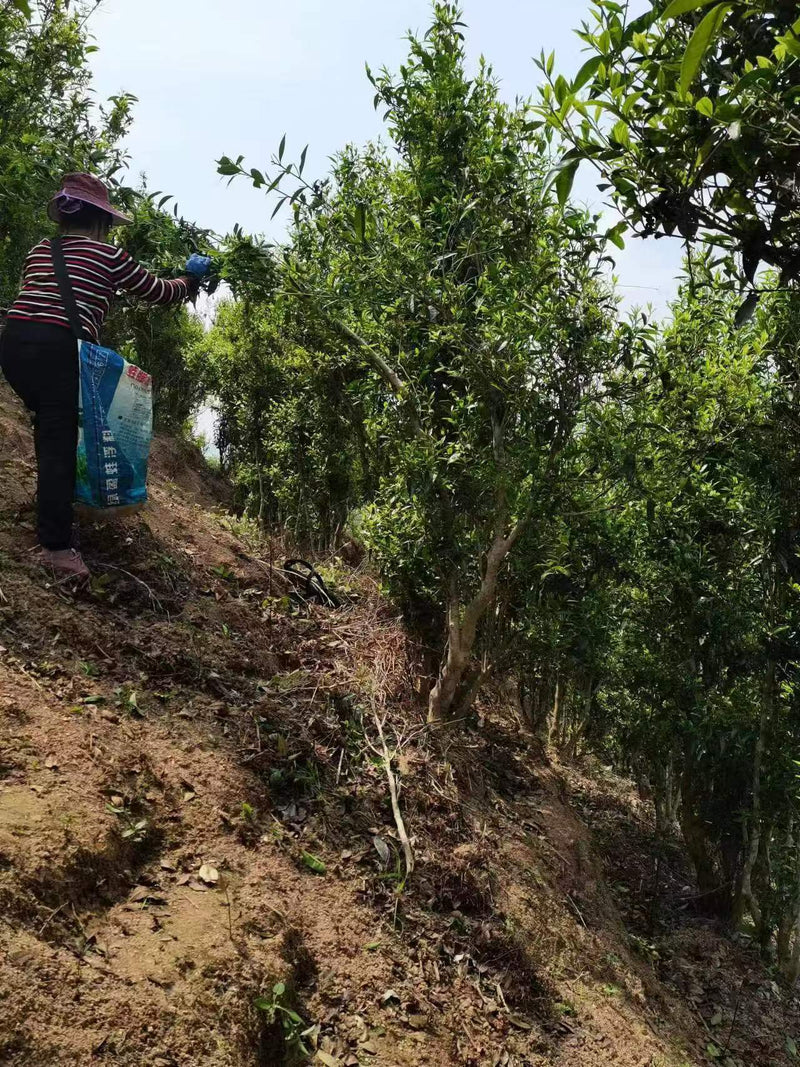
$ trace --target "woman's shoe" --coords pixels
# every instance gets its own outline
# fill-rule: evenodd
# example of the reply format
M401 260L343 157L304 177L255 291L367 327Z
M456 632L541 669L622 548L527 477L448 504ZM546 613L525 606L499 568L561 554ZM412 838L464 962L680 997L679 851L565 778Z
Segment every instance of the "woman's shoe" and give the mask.
M52 569L57 577L66 580L74 578L81 580L87 580L90 576L90 572L78 551L72 548L63 550L50 550L42 548L39 553L38 560L41 564Z

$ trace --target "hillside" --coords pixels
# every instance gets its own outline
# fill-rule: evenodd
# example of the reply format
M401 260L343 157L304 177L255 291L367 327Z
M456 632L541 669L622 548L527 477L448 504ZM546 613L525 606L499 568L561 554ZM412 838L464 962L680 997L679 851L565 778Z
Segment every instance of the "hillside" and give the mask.
M157 441L150 508L143 516L107 531L85 530L83 548L96 579L77 595L53 586L30 561L33 464L23 413L5 390L0 403L0 757L0 1062L11 1067L104 1064L144 1067L239 1067L304 1062L300 1041L317 1064L679 1067L714 1062L745 1067L790 1063L800 1024L797 1000L775 983L746 944L727 939L692 909L696 891L675 845L657 843L647 808L628 784L592 762L568 767L545 757L525 735L498 688L467 729L430 733L413 683L415 650L366 569L326 560L345 599L341 609L295 606L267 559L281 559L280 546L256 548L225 510L225 487L187 446ZM406 884L377 723L388 745L416 864Z

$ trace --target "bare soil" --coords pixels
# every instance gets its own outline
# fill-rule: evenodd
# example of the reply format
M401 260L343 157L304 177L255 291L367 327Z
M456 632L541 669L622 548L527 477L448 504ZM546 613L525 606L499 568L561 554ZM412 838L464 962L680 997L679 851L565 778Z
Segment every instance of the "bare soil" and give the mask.
M693 883L675 842L657 841L647 807L629 785L598 765L562 766L543 759L499 691L486 698L477 721L461 731L430 733L418 692L419 655L364 566L354 572L340 560L321 561L345 601L338 611L300 603L269 565L283 558L280 544L258 545L227 512L228 489L190 448L167 439L156 442L150 509L113 527L82 529L82 546L95 577L89 589L60 587L31 561L34 466L24 413L0 387L0 901L0 1063L11 1066L246 1067L297 1063L403 1065L688 1067L709 1063L748 1067L791 1064L800 1028L797 999L778 984L747 944L728 937L692 911ZM417 867L406 881L375 716L386 734Z

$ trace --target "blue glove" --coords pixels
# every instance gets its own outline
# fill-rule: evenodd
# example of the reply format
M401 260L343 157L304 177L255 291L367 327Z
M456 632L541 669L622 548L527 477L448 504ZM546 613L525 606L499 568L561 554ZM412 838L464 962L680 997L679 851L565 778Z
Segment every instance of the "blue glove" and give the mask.
M211 266L211 258L194 252L189 258L185 266L186 273L194 276L199 279L205 277L209 274Z

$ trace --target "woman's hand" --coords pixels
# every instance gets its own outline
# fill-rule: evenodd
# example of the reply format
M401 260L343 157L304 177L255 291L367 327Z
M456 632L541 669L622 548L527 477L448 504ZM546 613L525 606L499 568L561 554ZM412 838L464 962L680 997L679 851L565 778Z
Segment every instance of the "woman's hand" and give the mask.
M209 274L211 266L211 258L208 256L204 256L197 253L193 253L188 260L185 268L187 275L195 277L199 280L205 277Z
M199 291L201 279L198 275L192 274L185 274L178 279L186 283L188 290L188 299L195 300Z

